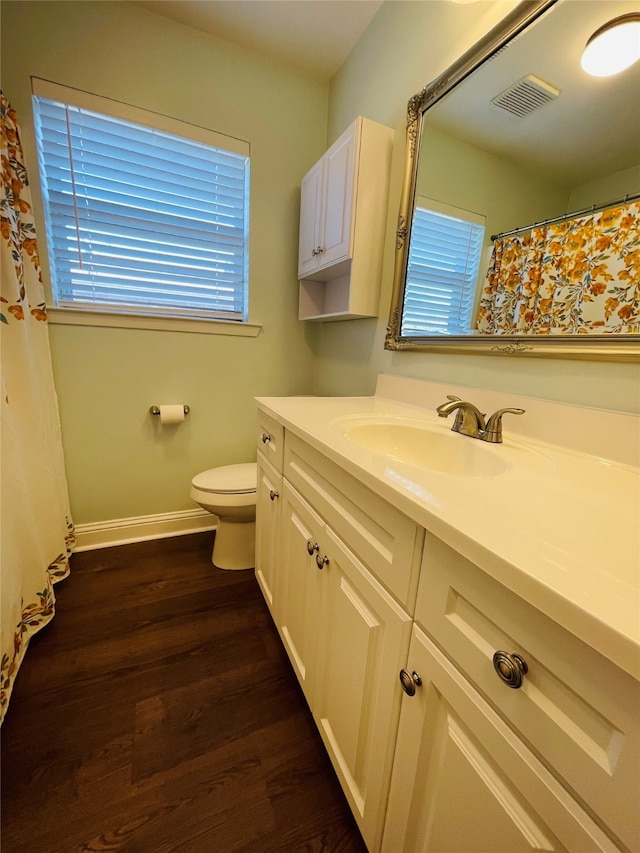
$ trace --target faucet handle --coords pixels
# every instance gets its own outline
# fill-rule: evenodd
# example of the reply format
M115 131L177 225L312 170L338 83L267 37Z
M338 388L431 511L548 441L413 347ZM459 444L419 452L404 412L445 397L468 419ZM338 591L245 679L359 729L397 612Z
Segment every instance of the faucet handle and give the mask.
M485 440L491 443L502 443L502 416L506 413L511 413L519 415L523 414L525 410L521 408L502 408L491 415L487 421L485 432Z
M452 430L455 431L459 431L459 429L462 425L463 419L463 415L462 410L457 409ZM461 398L455 395L448 394L447 397L447 402L462 402ZM443 407L449 403L444 403L436 408L436 411L440 417L446 417L442 412Z
M447 401L450 402L461 402L461 398L455 395L447 395ZM447 405L447 403L444 403L439 405L436 409L436 410L439 414L443 407Z

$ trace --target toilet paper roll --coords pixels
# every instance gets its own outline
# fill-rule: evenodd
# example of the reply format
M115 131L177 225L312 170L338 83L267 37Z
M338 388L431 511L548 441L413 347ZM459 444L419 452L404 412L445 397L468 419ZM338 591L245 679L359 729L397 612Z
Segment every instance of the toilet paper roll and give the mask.
M170 425L182 423L185 419L185 411L184 404L165 404L159 406L160 410L160 423L163 425Z

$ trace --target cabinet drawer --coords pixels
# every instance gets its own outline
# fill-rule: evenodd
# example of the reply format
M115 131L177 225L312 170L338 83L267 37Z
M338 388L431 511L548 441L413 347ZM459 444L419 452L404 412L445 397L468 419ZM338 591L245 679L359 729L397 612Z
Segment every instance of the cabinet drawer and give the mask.
M412 614L417 588L420 556L423 539L423 530L336 465L296 436L289 434L286 443L284 469L284 476L318 512L407 610Z
M640 851L640 776L638 759L640 755L640 685L632 677L434 537L426 537L415 617L505 718L600 819L633 851ZM497 649L519 654L529 667L518 690L505 685L494 669L493 656Z
M282 471L283 457L284 433L284 428L273 418L261 411L258 411L257 430L257 443L258 449L268 461L278 471Z

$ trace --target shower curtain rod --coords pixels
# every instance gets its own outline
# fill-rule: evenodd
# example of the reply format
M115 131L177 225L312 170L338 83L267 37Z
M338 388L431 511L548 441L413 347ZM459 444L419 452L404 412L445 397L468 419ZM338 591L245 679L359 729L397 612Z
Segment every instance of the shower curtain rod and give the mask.
M578 217L578 216L620 205L640 198L640 192L633 194L628 194L623 198L616 200L594 205L580 210L537 222L530 225L517 228L496 234L491 236L491 240L494 241L500 238L529 230L533 228Z

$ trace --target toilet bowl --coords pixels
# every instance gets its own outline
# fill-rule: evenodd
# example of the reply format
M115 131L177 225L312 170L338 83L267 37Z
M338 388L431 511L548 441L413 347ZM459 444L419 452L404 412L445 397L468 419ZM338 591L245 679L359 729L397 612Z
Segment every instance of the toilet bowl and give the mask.
M257 479L257 463L242 463L210 469L195 476L191 483L190 497L204 509L217 516L218 520L211 560L217 568L230 570L247 569L255 567L255 522Z

